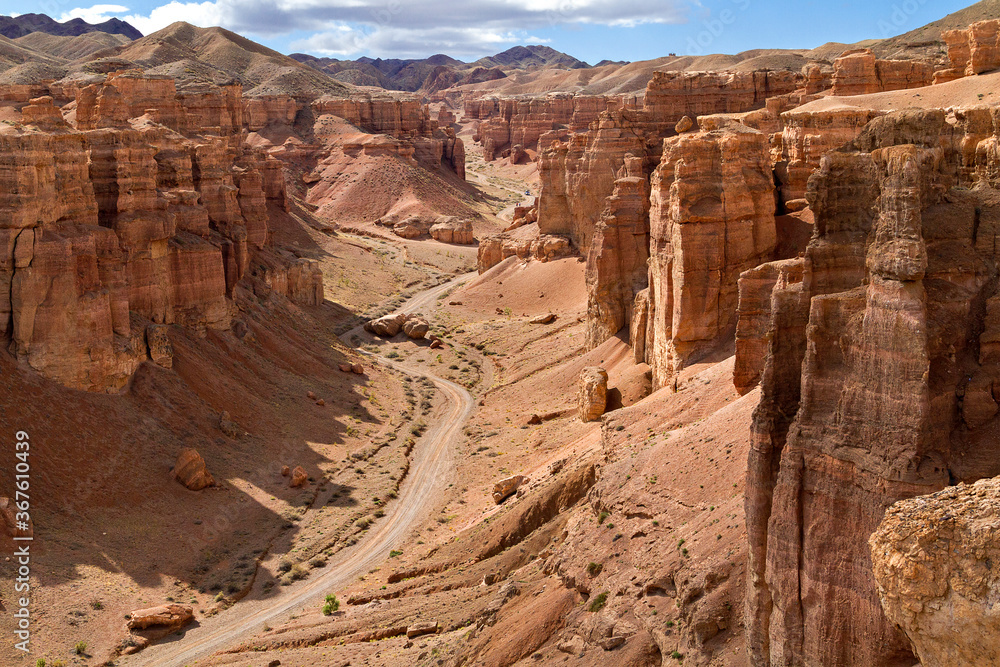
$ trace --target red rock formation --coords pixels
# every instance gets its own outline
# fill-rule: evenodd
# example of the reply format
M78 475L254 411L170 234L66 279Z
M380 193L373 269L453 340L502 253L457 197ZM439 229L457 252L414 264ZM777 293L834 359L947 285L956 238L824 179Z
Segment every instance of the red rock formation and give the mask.
M633 305L637 293L646 288L649 252L649 184L647 175L643 173L642 158L626 157L624 166L619 172L612 196L607 199L607 205L598 224L587 260L586 277L588 298L587 321L587 348L596 347L616 334L621 328L630 326Z
M997 409L992 389L1000 376L989 355L990 343L996 335L989 302L996 293L996 246L1000 205L992 188L955 188L964 177L962 128L946 123L944 111L898 112L871 121L851 150L825 156L819 174L810 181L808 197L817 228L805 256L803 283L773 290L768 355L762 382L763 394L755 415L746 500L750 555L750 581L747 610L749 646L752 664L909 665L915 661L909 642L883 615L872 573L867 540L892 502L939 489L953 481L971 481L1000 472L996 439L990 435ZM996 162L987 150L979 152L985 166ZM993 186L988 165L979 178Z
M781 137L782 161L777 170L781 186L781 201L786 202L803 198L809 176L817 169L823 156L857 137L866 124L882 112L851 107L814 112L785 111L780 117L783 128Z
M652 367L655 388L669 385L678 371L736 330L739 274L771 258L775 246L774 187L766 136L742 125L734 123L721 129L681 135L664 141L663 158L652 177L650 204L649 319L647 326L646 362Z
M326 114L336 116L368 132L383 133L412 146L412 154L423 165L432 169L443 166L452 171L461 179L465 179L465 146L452 128L439 129L437 121L431 119L429 109L414 97L356 95L346 99L324 97L312 102L312 111L318 117ZM371 147L379 143L367 141L364 146ZM400 154L411 149L401 145Z
M742 396L757 387L763 373L768 351L768 335L774 308L772 301L775 293L784 293L791 287L802 282L804 259L798 258L768 263L747 271L740 276L738 284L739 291L738 322L736 332L736 357L733 375L735 388Z
M848 96L915 88L931 85L934 73L931 65L925 62L909 60L885 60L877 59L874 53L868 49L862 49L847 52L834 62L833 86L832 94L836 96Z
M556 130L583 131L605 111L621 108L624 102L620 97L606 96L580 96L569 94L554 94L546 97L533 99L491 98L465 101L465 117L482 120L478 125L473 139L484 146L484 160L491 161L506 150L519 146L523 149L533 149L545 147L546 142L541 139Z
M950 70L943 70L942 79L948 79L975 75L1000 68L1000 20L993 19L977 22L962 30L950 30L942 33L942 38L947 46L949 59L952 66Z
M163 120L184 128L191 117L174 96L173 80L120 75L80 91L77 120L87 125L100 128L79 133L53 117L51 99L41 98L24 107L40 127L61 125L54 134L8 128L0 134L0 332L18 359L45 375L74 388L98 391L121 389L140 362L150 357L167 367L162 339L147 336L146 323L180 324L194 329L229 328L232 291L245 274L251 254L269 247L267 201L284 202L283 180L274 160L266 160L231 136L186 137L159 123ZM274 269L285 273L281 294L304 303L322 302L322 282L318 268L301 259L274 257ZM227 118L239 120L227 110L242 108L237 86L217 92ZM147 105L156 102L168 115L147 113ZM215 130L228 133L227 124L212 116Z

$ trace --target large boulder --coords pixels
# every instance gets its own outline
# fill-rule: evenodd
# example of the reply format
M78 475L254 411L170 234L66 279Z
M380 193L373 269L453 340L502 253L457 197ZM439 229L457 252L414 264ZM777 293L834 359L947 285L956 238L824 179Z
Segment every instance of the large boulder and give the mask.
M149 357L156 364L167 369L172 368L173 356L173 349L167 332L168 326L161 324L151 324L147 326L145 334Z
M388 315L365 323L364 329L381 337L393 337L400 333L404 324L407 320L407 316L401 313L400 314Z
M598 367L588 367L581 371L578 401L580 419L585 422L597 421L604 414L607 404L608 380L608 374L605 369Z
M402 328L407 337L414 339L421 339L425 337L429 331L430 326L428 322L422 318L418 317L413 317L405 321Z
M475 240L473 226L471 220L462 220L452 217L446 217L438 220L434 225L430 227L430 234L434 239L444 243L449 243L467 245L473 244Z
M905 632L924 667L969 667L1000 664L1000 607L994 602L1000 598L1000 570L992 564L1000 563L1000 477L944 489L936 493L898 502L889 508L881 525L870 537L872 563L882 605L889 620Z
M130 615L127 626L130 630L141 630L153 627L158 627L177 630L191 622L194 618L193 610L190 606L175 604L168 604L155 607L133 611Z
M522 475L516 475L501 480L495 483L492 496L496 504L500 504L505 500L516 492L528 479Z
M185 448L179 454L175 464L173 472L175 479L189 489L195 491L201 490L215 484L214 478L207 470L205 462L199 453L193 448Z

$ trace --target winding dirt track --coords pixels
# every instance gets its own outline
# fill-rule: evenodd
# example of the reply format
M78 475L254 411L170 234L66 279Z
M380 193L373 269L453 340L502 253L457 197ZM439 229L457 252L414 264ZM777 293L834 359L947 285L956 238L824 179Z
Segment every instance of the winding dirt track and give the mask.
M444 397L444 413L430 428L414 451L414 460L397 500L387 508L387 513L359 543L335 554L326 567L318 570L306 581L283 590L274 598L263 600L246 600L188 630L183 637L153 645L137 655L123 657L121 664L138 666L149 665L177 667L190 664L244 641L267 623L302 606L319 606L326 594L340 590L388 558L389 552L403 541L437 499L454 471L453 445L473 408L473 398L463 387L415 368L376 356L382 363L406 373L425 376L431 379ZM449 282L414 296L398 312L426 311L440 294L456 286L476 274L465 274ZM341 337L347 341L358 329L353 329Z

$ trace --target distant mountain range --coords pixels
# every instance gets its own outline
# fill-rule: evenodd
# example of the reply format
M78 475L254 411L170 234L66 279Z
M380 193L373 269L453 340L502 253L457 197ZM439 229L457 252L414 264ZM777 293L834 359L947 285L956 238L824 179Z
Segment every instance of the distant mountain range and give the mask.
M510 70L535 71L543 69L583 69L591 67L585 62L547 46L517 46L492 56L488 56L471 63L464 62L443 54L437 54L425 59L387 59L363 57L355 60L342 60L318 57L301 53L291 54L292 58L330 75L334 78L353 85L374 86L395 90L433 92L456 85L479 83L505 78Z
M27 13L16 17L0 16L0 35L13 39L35 32L40 32L52 35L74 37L93 32L102 32L114 35L121 35L131 40L143 37L142 33L128 23L116 18L112 18L100 24L91 24L79 18L72 19L61 23L44 14Z

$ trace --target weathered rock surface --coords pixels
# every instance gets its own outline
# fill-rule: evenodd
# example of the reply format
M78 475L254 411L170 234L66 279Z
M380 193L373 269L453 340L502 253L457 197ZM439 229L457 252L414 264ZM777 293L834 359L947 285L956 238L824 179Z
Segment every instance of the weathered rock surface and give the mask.
M410 639L430 634L434 634L438 632L439 626L438 622L424 621L426 622L418 622L406 628L406 636Z
M739 292L738 319L736 334L736 356L733 376L735 388L743 396L757 386L763 373L768 351L768 336L771 326L773 307L772 302L775 292L783 292L802 281L804 266L804 259L791 259L764 264L741 274L738 284Z
M432 238L444 243L450 243L464 245L470 245L475 242L472 220L461 220L453 217L449 217L442 220L438 220L430 228L429 232Z
M147 324L176 324L198 331L229 328L233 289L247 274L252 255L270 253L269 202L284 206L283 180L275 176L276 161L250 148L242 139L241 93L238 85L179 92L173 80L123 72L76 90L76 129L52 119L52 96L35 97L25 108L38 129L7 127L0 133L1 177L5 194L0 200L0 333L17 359L44 375L73 388L95 391L120 391L140 363L148 357L168 369L172 363L168 342ZM289 260L272 254L268 261L284 278L298 271ZM313 299L322 299L321 274L315 266L309 270ZM278 294L297 300L299 296L285 282Z
M947 47L951 68L942 72L941 80L951 80L965 76L972 76L985 72L1000 68L1000 20L992 19L975 23L963 30L951 30L941 33Z
M849 96L923 87L933 84L933 67L928 63L912 60L879 60L870 49L861 49L847 52L834 61L833 88L831 93L835 96Z
M429 331L430 327L429 323L424 319L420 317L410 317L402 324L402 330L408 338L415 339L423 339Z
M153 627L160 627L172 630L178 630L194 620L193 610L190 606L175 604L168 604L131 612L126 626L131 630L140 630Z
M587 367L581 372L579 380L578 405L578 413L581 420L585 422L598 421L604 413L607 405L608 382L609 376L605 369L598 367Z
M302 466L297 466L290 472L290 486L294 488L300 488L306 486L308 483L308 474Z
M663 158L652 177L650 217L649 310L647 317L645 359L652 369L655 388L669 385L678 371L733 333L737 320L739 274L770 259L775 247L774 187L766 136L736 123L716 130L688 133L665 141Z
M190 490L198 491L216 484L212 475L207 470L205 461L195 449L187 448L180 452L175 463L173 471L174 478Z
M509 497L517 492L520 487L527 482L527 478L522 475L515 475L496 482L493 489L492 496L496 504L500 504Z
M802 282L772 289L767 361L762 375L762 400L755 411L746 498L749 545L748 642L752 664L909 665L916 661L909 641L883 614L872 572L867 540L893 502L1000 473L1000 449L990 433L995 422L990 405L998 371L989 354L997 329L988 302L996 296L996 240L1000 215L992 136L982 139L975 122L950 123L943 111L905 111L873 119L849 147L822 158L820 171L809 182L807 198L815 217L815 231L804 258Z
M649 184L647 175L643 171L643 160L637 157L628 155L615 183L615 188L597 225L587 258L586 277L588 298L586 343L589 349L596 347L613 336L624 327L630 326L633 304L637 293L648 286L649 235Z
M805 195L808 178L819 167L821 158L828 153L855 139L867 123L882 113L872 110L849 107L816 112L785 111L780 117L783 128L781 132L781 161L776 170L781 186L781 198L786 207L790 201L802 199Z
M407 320L407 315L400 313L393 315L388 315L365 323L363 328L367 331L383 337L393 337L400 333Z
M997 664L1000 660L1000 617L992 604L1000 593L1000 574L990 565L1000 558L1000 481L995 478L945 489L936 493L898 502L888 509L884 519L869 540L873 568L883 608L890 621L905 632L924 667L968 667Z
M554 235L538 235L538 228L526 227L511 234L506 233L481 240L477 256L477 267L480 274L510 257L517 257L523 260L533 259L544 262L573 255L574 251L568 238ZM531 230L533 234L521 234L522 230Z

